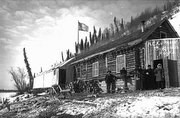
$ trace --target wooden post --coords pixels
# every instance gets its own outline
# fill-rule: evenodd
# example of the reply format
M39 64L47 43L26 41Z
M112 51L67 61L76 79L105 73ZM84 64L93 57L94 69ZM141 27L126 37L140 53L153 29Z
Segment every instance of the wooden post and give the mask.
M79 45L79 22L78 20L78 24L77 33L77 42Z
M176 54L177 58L177 60L178 68L177 66L178 70L178 86L180 86L180 41L179 40L175 43L177 43L177 56Z
M168 64L168 57L164 57L166 58L163 58L163 66L165 79L165 87L168 88L170 87L169 75Z

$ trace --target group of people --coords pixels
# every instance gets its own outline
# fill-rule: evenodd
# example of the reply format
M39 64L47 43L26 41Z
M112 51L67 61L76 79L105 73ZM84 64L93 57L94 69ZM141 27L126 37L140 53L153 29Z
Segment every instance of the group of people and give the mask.
M139 68L135 71L137 71L137 73L139 80L137 81L136 88L140 90L158 89L162 89L165 88L165 80L164 71L162 67L162 64L159 63L157 66L158 67L153 70L151 67L151 64L150 66L149 64L147 69L143 69Z
M105 80L107 88L107 93L115 93L116 87L116 80L119 78L117 77L116 76L112 74L110 70L108 70L107 73L106 77L105 75ZM127 72L125 68L123 67L121 71L120 69L120 73L122 80L123 78L124 84L124 90L127 90L128 89L127 82Z
M136 90L144 90L157 89L161 89L165 88L165 80L164 71L161 64L160 63L156 66L158 67L153 70L149 64L147 69L141 69L140 67L135 69L135 73L133 74L137 75L138 80L136 82ZM106 77L105 75L105 80L107 88L107 93L115 93L116 87L116 80L119 78L112 74L110 70L108 70L107 73ZM127 70L123 67L120 71L121 79L123 79L124 83L124 90L128 90L127 82L128 82Z

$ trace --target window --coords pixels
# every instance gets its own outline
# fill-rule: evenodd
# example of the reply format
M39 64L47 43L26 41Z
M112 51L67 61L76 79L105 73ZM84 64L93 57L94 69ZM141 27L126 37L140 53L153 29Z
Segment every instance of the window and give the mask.
M81 64L81 76L82 78L86 77L87 67L86 69L87 65L86 67L87 64L85 63L83 64Z
M95 77L99 75L99 62L96 62L92 64L92 77Z
M108 68L108 63L107 56L106 54L105 61L105 67Z
M162 31L160 31L160 38L167 38L167 33Z
M80 66L76 68L77 70L77 77L81 77L81 70Z
M123 55L118 55L116 58L116 73L120 73L120 71L124 66L126 69L126 58L125 54Z
M86 65L86 72L88 68L87 62Z

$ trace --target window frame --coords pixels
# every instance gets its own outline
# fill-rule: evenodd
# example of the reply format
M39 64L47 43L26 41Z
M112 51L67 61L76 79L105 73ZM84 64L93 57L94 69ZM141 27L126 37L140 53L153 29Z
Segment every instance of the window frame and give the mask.
M99 62L98 61L93 63L92 64L92 77L96 77L99 76Z
M77 66L79 67L76 67L77 77L81 77L81 66Z
M106 54L105 59L105 67L108 68L108 58Z
M126 69L126 55L124 54L120 55L117 55L116 58L116 73L120 73L120 71L124 66ZM123 67L121 67L121 65L120 65L119 64L118 59L119 57L120 59L123 55L124 64L123 62ZM120 68L119 66L118 68L118 64L120 66Z
M167 33L163 31L160 31L160 38L167 38ZM162 37L162 34L166 36L164 37Z

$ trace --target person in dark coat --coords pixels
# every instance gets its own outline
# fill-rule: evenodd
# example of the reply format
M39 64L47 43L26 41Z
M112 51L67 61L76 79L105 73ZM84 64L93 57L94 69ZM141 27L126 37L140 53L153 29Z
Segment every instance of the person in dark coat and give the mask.
M116 76L115 76L112 74L111 73L110 69L108 72L107 70L107 75L105 76L105 80L107 88L107 93L114 93L115 92L116 84Z
M140 80L136 80L136 89L139 90L143 90L144 88L144 86L143 86L145 75L144 77L145 70L140 67L142 66L138 66L135 70L137 74L137 76L139 79Z
M120 71L121 76L124 82L124 91L128 90L127 81L127 72L125 68L123 67Z
M155 84L156 86L155 81L154 72L152 68L151 69L151 65L148 65L148 68L145 72L146 77L145 78L145 83L146 89L149 89L147 90L151 89L155 89Z

